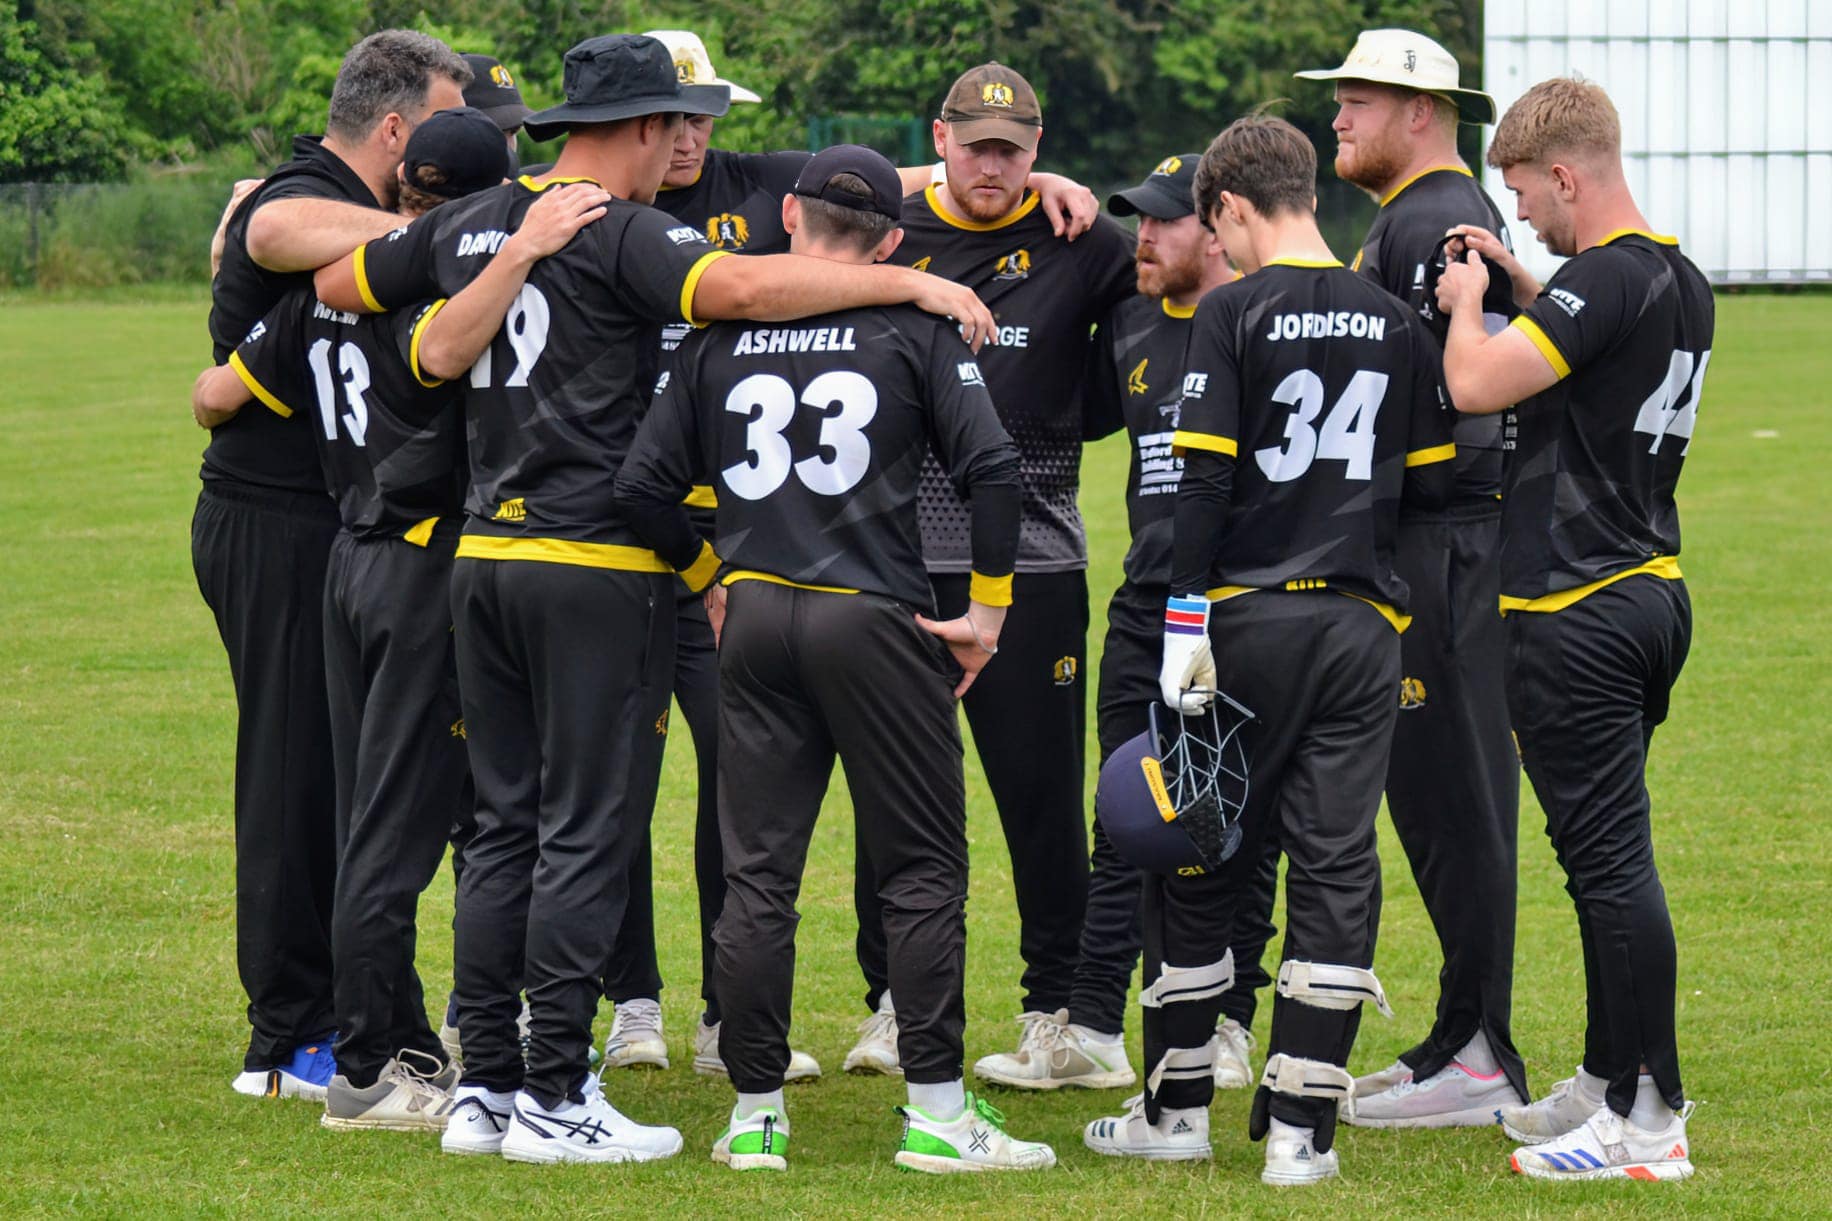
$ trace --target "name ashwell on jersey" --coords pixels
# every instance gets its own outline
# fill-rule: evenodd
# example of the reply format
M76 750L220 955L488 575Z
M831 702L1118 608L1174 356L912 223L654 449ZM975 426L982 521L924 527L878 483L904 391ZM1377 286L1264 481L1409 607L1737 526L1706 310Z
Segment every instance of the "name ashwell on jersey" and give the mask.
M856 351L853 327L820 327L816 328L759 328L741 332L733 348L733 356L809 352Z
M1329 313L1291 313L1277 314L1272 318L1270 329L1263 337L1266 341L1274 341L1348 336L1383 341L1387 323L1387 318L1360 312L1338 311Z

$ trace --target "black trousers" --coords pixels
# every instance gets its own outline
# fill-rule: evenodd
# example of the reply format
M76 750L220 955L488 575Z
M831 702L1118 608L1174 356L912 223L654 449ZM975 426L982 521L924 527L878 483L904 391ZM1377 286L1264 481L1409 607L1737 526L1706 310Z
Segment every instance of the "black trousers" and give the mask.
M1402 521L1394 569L1410 586L1412 623L1400 640L1403 676L1386 787L1388 809L1441 946L1440 990L1434 1025L1423 1041L1400 1056L1421 1079L1441 1071L1479 1030L1484 1033L1501 1067L1523 1101L1529 1097L1524 1064L1512 1041L1510 1019L1516 909L1519 766L1506 705L1504 678L1505 632L1497 607L1499 592L1499 512L1483 505L1479 515Z
M452 607L468 752L476 788L477 818L457 896L454 978L467 1082L498 1090L524 1088L546 1107L579 1098L604 971L626 900L628 866L652 811L659 781L673 648L672 576L540 562L459 558L453 568ZM525 1070L515 1023L524 990L532 1012Z
M236 959L252 1029L243 1065L248 1072L285 1065L298 1046L326 1037L333 1029L331 918L336 862L334 775L325 683L322 608L326 560L340 523L329 496L277 491L213 480L202 488L192 523L192 559L201 594L214 615L230 664L238 707L234 797L236 922Z
M1235 912L1253 892L1267 834L1277 833L1287 858L1287 928L1282 958L1366 968L1372 966L1381 898L1375 822L1387 766L1399 677L1399 637L1376 611L1351 597L1319 591L1250 593L1215 604L1209 624L1219 686L1257 714L1245 731L1251 789L1242 817L1243 845L1225 868L1203 877L1163 877L1147 888L1144 919L1145 985L1155 982L1164 963L1194 967L1219 961L1228 949ZM1359 1024L1359 1010L1334 1010L1276 996L1268 1051L1345 1065ZM1144 1061L1156 1066L1170 1049L1199 1049L1211 1038L1221 1003L1219 997L1144 1009ZM1333 1129L1333 1101L1267 1092L1263 1086L1254 1113L1317 1129L1322 1152ZM1161 1108L1207 1107L1214 1092L1211 1072L1166 1077L1159 1090L1146 1089L1147 1114L1155 1123Z
M962 700L1010 852L1021 930L1023 1009L1050 1012L1069 1005L1087 896L1088 864L1084 770L1086 638L1089 612L1085 571L1016 575L998 657L983 670ZM874 1009L886 984L886 956L877 881L861 851L856 873L855 901L859 918L858 957L868 985L867 1004ZM971 580L966 574L931 576L939 615L945 619L965 613Z
M1094 822L1087 907L1069 1007L1071 1020L1100 1032L1123 1030L1126 994L1141 951L1140 906L1146 875L1122 859L1112 847L1098 819ZM1163 586L1143 586L1123 583L1111 598L1097 689L1097 734L1102 762L1124 743L1147 729L1150 705L1160 700L1158 677L1161 669L1164 609L1169 590ZM1221 1013L1250 1028L1256 1012L1257 990L1271 982L1262 965L1264 947L1277 931L1271 920L1276 891L1278 853L1277 836L1265 836L1261 868L1253 877L1254 891L1237 906L1232 944L1236 981L1222 998Z
M1616 1113L1627 1114L1635 1097L1638 1073L1644 1063L1666 1102L1677 1110L1683 1103L1675 1028L1676 948L1666 897L1655 865L1645 767L1653 731L1667 716L1670 692L1686 660L1691 640L1691 606L1684 582L1640 575L1623 579L1556 613L1514 613L1507 617L1507 695L1525 769L1547 817L1547 828L1577 910L1587 986L1586 1070L1608 1081L1607 1100Z
M332 545L325 591L325 659L337 777L339 862L332 926L338 1069L355 1087L370 1086L397 1050L406 1048L443 1058L442 1048L427 1020L423 988L414 964L418 899L437 871L453 826L472 821L472 801L450 620L450 580L457 535L455 522L423 548L399 538L360 539L342 531Z
M712 929L722 907L725 888L717 818L718 656L701 594L682 592L677 595L676 643L673 694L689 730L695 751L697 784L694 860L700 919L704 1020L710 1025L721 1020L714 995ZM663 986L656 954L653 893L652 834L646 828L630 873L629 899L605 978L605 996L614 1002L658 997Z
M719 798L727 893L714 933L717 995L723 1019L719 1049L738 1092L761 1093L781 1087L788 1064L798 897L808 846L837 753L852 795L858 844L872 868L888 949L888 980L898 1007L899 1057L908 1082L955 1081L963 1076L965 920L968 874L962 741L952 689L961 674L943 644L915 625L911 608L888 597L824 593L747 580L731 587L720 653Z

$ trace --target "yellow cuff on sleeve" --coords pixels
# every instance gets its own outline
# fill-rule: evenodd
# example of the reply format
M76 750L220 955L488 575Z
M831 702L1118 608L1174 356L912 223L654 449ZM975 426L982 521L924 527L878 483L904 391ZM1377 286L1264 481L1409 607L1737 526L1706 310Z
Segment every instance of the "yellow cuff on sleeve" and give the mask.
M1238 454L1238 445L1235 439L1195 432L1178 430L1173 433L1172 444L1174 453L1190 450L1203 450L1235 458Z
M355 283L361 298L371 312L380 313L387 312L373 294L368 280L366 268L366 244L355 248L353 262L353 272Z
M693 315L693 301L697 286L705 271L714 261L734 253L726 250L714 250L707 253L694 263L683 282L680 299L680 310L683 320L695 327L703 325Z
M1571 368L1555 343L1530 316L1523 314L1514 319L1511 325L1527 337L1542 354L1561 380L1571 374Z
M447 305L447 300L442 298L434 302L415 323L410 340L409 351L411 372L419 384L427 388L434 388L443 384L443 379L428 379L422 369L420 361L420 350L425 331L430 322Z
M703 542L701 551L697 559L686 569L679 574L692 592L700 592L711 582L716 574L721 562L710 543Z
M227 362L250 392L267 407L283 418L290 418L293 414L293 409L284 403L259 382L241 359L238 353L232 352Z
M1012 604L1012 593L1013 577L1010 573L993 578L973 571L970 580L970 600L987 606L1004 607Z

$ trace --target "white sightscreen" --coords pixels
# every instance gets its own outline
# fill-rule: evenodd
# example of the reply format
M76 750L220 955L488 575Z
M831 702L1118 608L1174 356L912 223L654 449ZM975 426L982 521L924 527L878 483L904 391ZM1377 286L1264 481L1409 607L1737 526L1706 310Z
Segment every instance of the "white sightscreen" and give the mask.
M1636 200L1656 231L1677 234L1687 255L1715 282L1832 283L1832 0L1486 0L1483 85L1503 111L1534 82L1576 72L1606 88L1622 117L1625 170ZM1514 223L1514 243L1542 279L1555 265L1525 224ZM1512 199L1496 171L1488 170L1484 182L1506 216L1512 214Z

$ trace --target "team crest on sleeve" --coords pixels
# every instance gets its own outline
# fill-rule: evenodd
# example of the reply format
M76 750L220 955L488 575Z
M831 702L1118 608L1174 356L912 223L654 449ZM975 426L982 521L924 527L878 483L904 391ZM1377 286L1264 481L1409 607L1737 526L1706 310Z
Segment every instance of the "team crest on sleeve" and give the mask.
M1127 388L1129 393L1133 395L1143 395L1149 390L1149 386L1144 377L1149 361L1148 357L1141 360L1131 371L1127 380Z
M719 248L742 248L748 241L749 233L747 220L742 216L732 213L723 213L714 217L709 217L704 235L707 241Z
M911 264L912 270L923 272L928 272L931 261L933 256L925 256Z
M1015 93L1008 83L1001 81L993 81L982 85L982 104L989 106L1003 108L1011 108L1015 103Z
M1019 281L1027 279L1031 270L1031 258L1028 250L1021 248L999 258L995 263L994 279L1005 281Z

